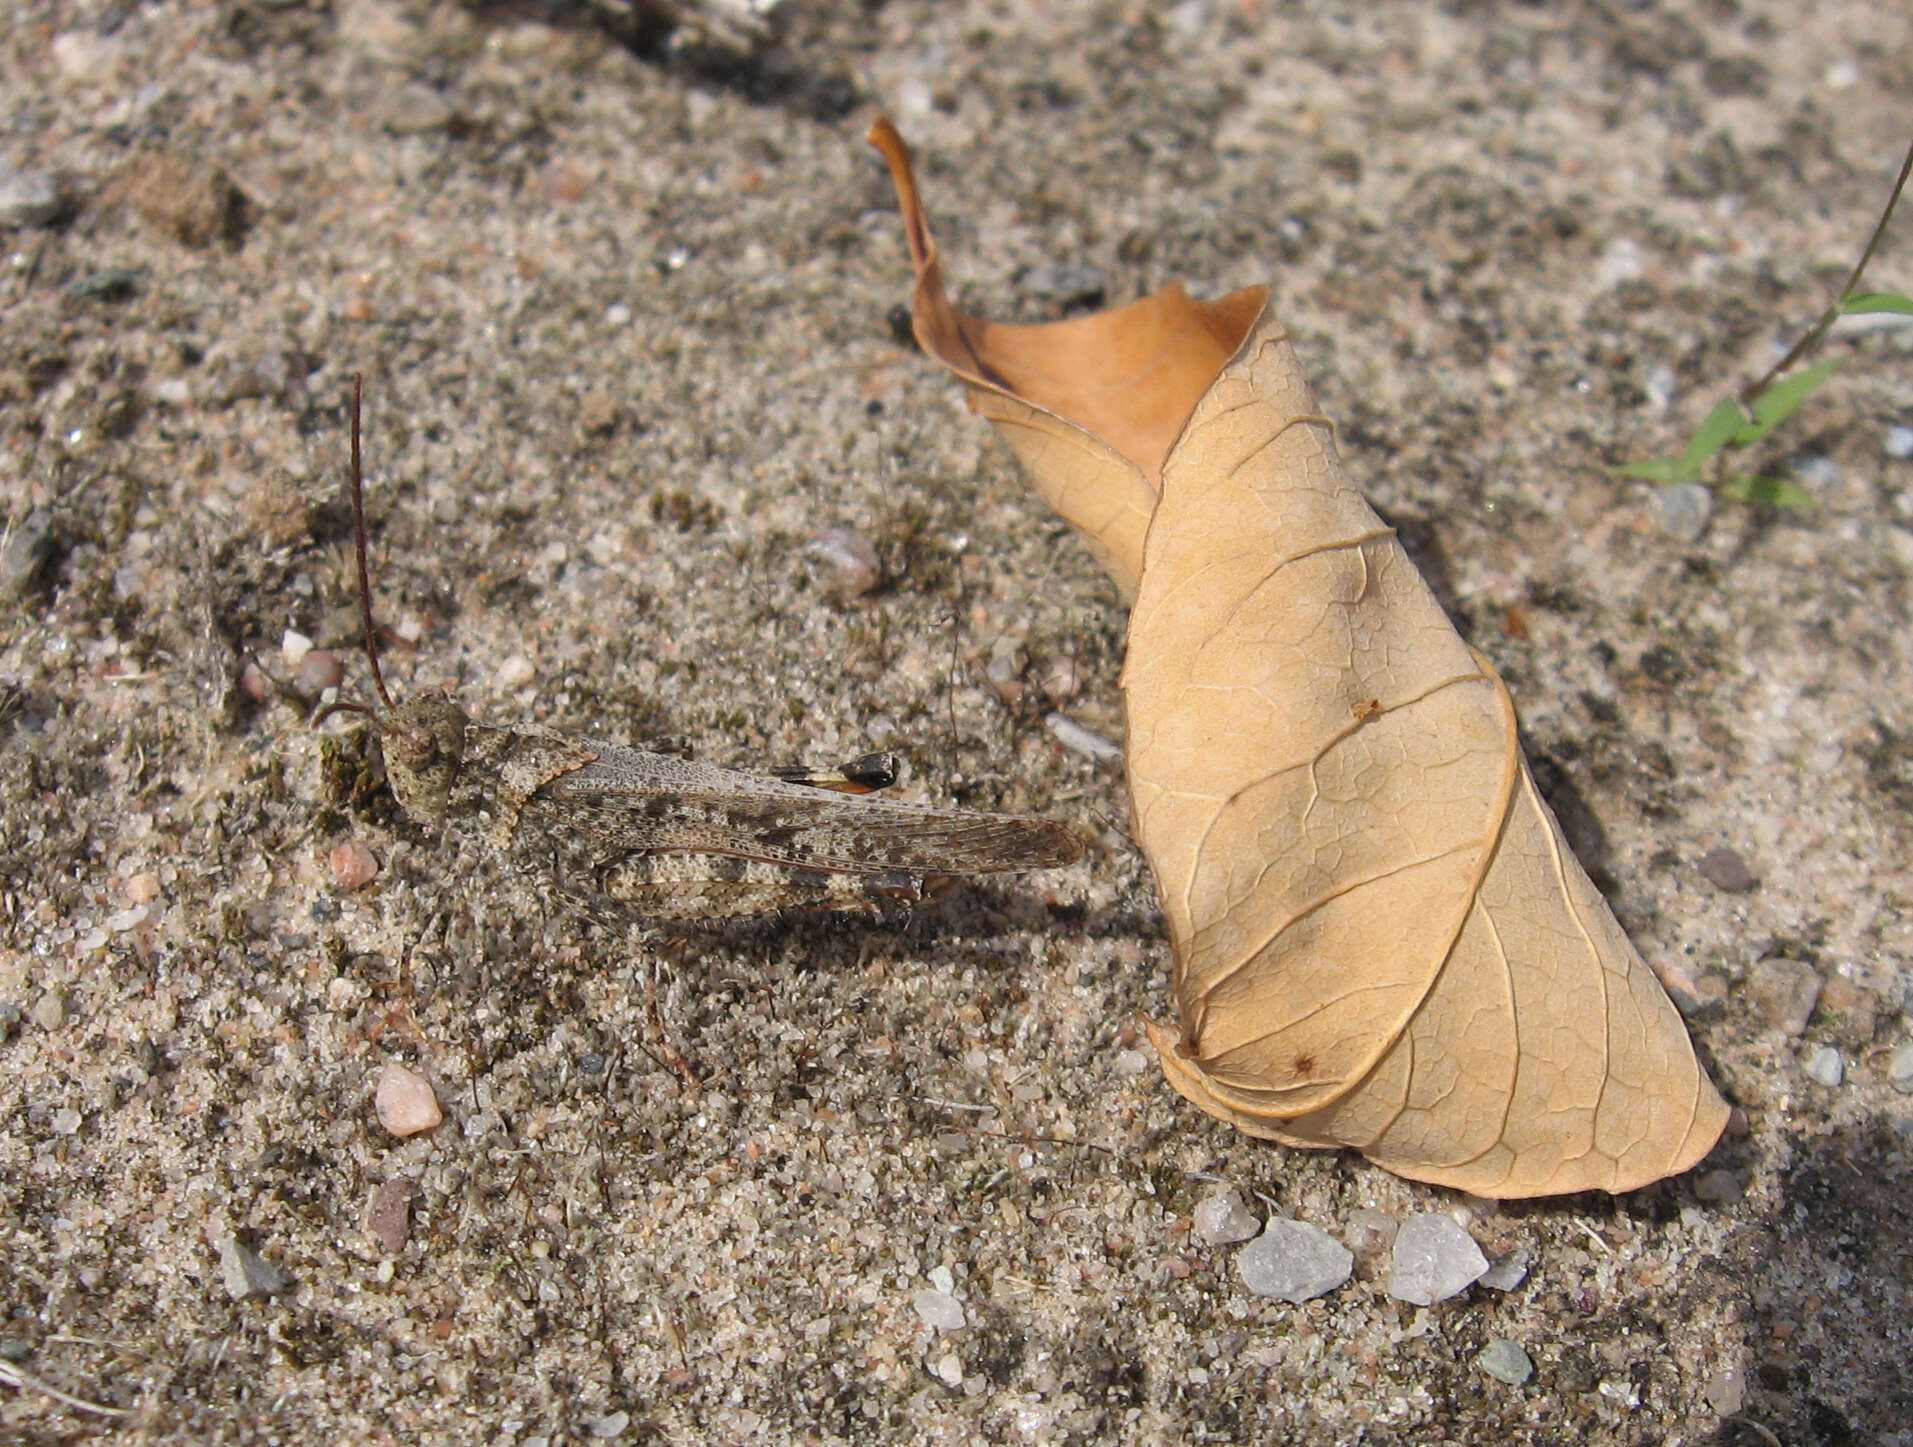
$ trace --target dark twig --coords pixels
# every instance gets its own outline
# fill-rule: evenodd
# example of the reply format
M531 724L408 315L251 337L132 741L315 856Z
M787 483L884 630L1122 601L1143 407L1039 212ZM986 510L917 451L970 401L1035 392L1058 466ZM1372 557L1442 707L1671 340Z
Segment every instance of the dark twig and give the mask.
M1759 381L1742 389L1738 399L1747 407L1780 377L1795 366L1817 347L1840 316L1845 302L1856 293L1861 279L1880 243L1913 171L1913 143L1910 143L1884 210L1858 261L1835 299L1815 324Z

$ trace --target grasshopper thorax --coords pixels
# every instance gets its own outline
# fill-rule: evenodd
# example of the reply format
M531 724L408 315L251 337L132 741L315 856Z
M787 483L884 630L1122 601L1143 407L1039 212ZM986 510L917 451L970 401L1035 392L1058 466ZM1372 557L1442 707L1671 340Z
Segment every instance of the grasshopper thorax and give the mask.
M442 695L414 700L372 716L379 736L390 788L400 804L415 821L434 826L443 823L451 793L463 763L468 715L455 701Z

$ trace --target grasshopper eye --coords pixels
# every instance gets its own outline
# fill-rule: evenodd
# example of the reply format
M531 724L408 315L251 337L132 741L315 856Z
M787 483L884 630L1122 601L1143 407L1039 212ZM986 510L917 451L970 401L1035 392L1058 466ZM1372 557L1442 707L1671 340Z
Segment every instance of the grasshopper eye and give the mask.
M396 764L413 772L422 771L431 765L439 754L439 741L430 728L413 726L394 730L384 741L384 746Z

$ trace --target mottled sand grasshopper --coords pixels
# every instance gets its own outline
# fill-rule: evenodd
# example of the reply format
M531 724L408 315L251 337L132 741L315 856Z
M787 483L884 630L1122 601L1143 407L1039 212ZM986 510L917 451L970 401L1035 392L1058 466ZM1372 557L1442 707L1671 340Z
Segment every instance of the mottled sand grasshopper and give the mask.
M855 796L894 777L894 759L874 754L829 772L793 771L772 778L550 732L495 727L475 722L457 702L441 694L395 705L382 678L371 605L361 459L361 380L355 379L352 407L352 499L361 609L368 663L383 709L336 703L321 716L343 709L364 714L378 735L392 792L411 818L434 829L464 818L481 822L487 842L568 902L604 924L646 919L709 920L795 908L862 909L916 901L944 877L1058 867L1078 859L1081 846L1061 825L1039 818L939 809Z

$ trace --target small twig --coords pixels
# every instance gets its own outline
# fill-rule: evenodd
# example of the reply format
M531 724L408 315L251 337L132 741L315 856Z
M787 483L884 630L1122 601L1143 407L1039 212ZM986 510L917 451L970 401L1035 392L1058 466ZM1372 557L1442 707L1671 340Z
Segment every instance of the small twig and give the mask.
M1771 1447L1785 1447L1780 1438L1766 1427L1749 1417L1734 1415L1722 1419L1750 1428Z
M655 1051L639 1041L639 1047L649 1056L677 1074L687 1092L694 1094L716 1079L715 1075L708 1080L701 1080L686 1057L679 1051L666 1029L660 1009L657 978L658 964L654 961L648 972L644 1003Z
M1750 407L1754 399L1816 348L1842 313L1841 307L1857 290L1863 274L1873 258L1913 171L1913 143L1910 144L1882 214L1859 259L1839 293L1814 326L1757 382L1742 389L1739 395L1742 404Z
M1031 1146L1052 1146L1090 1150L1098 1152L1118 1160L1124 1159L1121 1153L1114 1149L1094 1142L1039 1135L992 1131L976 1127L952 1126L954 1130L980 1139L1009 1142Z
M129 1417L136 1414L131 1410L112 1407L69 1394L5 1361L0 1361L0 1383L18 1388L31 1388L75 1409L113 1417Z

